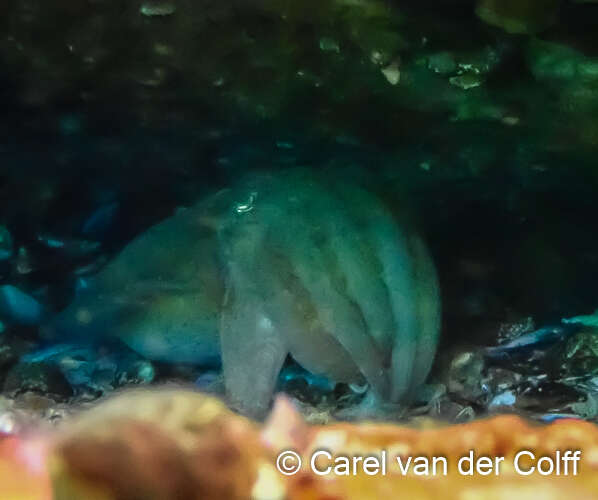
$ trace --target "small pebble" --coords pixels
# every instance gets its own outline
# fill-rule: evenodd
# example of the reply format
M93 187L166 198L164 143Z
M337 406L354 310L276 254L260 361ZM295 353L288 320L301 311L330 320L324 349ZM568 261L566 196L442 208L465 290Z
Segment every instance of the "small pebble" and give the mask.
M482 84L482 80L480 76L474 73L466 73L461 75L450 77L449 82L453 85L462 88L463 90L467 90L478 87Z
M0 311L6 319L14 323L22 325L37 325L42 319L44 312L42 305L34 298L12 285L4 285L0 287Z
M6 260L12 257L13 253L13 242L11 234L5 226L0 226L0 260Z
M381 70L382 73L391 85L395 85L399 83L400 79L400 71L398 63L394 62L389 65Z
M8 412L0 414L0 434L11 434L15 433L18 429L15 417L12 412Z
M489 404L489 408L504 406L512 406L516 401L516 397L513 391L506 391L499 394L494 397Z
M340 47L337 41L331 38L327 37L322 37L319 42L319 46L322 51L339 53L340 51Z
M174 14L176 10L176 6L171 3L163 2L146 2L141 5L140 9L140 13L145 16L152 17L168 16Z

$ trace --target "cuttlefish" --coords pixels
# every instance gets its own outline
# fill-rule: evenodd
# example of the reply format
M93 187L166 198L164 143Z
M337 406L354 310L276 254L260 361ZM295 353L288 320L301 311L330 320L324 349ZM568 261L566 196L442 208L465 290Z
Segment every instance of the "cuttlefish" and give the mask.
M381 199L353 182L325 179L302 169L273 174L256 174L229 189L221 190L154 226L132 241L88 283L71 304L44 328L44 332L74 332L89 339L112 334L149 359L200 364L222 363L226 391L231 404L251 416L263 414L268 408L280 370L289 354L308 371L341 383L367 384L375 398L381 402L402 403L425 380L433 362L439 333L440 303L435 267L421 238L395 215Z

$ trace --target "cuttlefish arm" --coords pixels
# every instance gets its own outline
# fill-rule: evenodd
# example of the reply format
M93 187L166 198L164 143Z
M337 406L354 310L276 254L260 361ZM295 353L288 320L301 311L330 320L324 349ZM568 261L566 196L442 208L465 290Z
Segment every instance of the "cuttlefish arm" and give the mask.
M305 181L301 184L293 182L278 189L277 194L271 202L275 206L287 208L275 221L275 225L272 229L272 240L279 243L281 250L288 258L299 281L306 290L315 306L315 318L322 331L319 336L331 335L348 354L368 382L383 399L389 396L389 380L385 368L384 351L369 331L363 312L363 304L357 298L357 290L362 287L361 293L375 297L375 286L370 286L378 279L367 276L356 240L358 233L342 207L336 204L334 198L315 182ZM300 360L311 346L301 334L291 354ZM320 358L338 359L339 364L346 361L330 346L330 350L320 350ZM322 340L316 339L321 349Z
M383 366L383 357L372 338L363 327L359 311L346 296L339 292L332 281L326 253L314 239L306 223L309 214L288 213L293 201L284 198L289 185L277 186L273 193L265 194L249 213L234 214L228 227L221 235L227 278L227 293L221 321L221 342L225 381L231 402L248 413L262 413L269 403L276 380L284 359L289 352L309 369L329 375L339 373L352 379L360 377L355 365L359 366L365 376L381 395L386 395L388 383ZM275 252L291 266L291 271L296 277L295 284L289 279L281 281L282 263L272 268ZM311 307L307 316L295 305L301 301L306 307L305 298L299 297L296 283L300 283L310 297ZM309 202L319 204L313 195L322 196L321 192L299 191Z
M335 193L343 200L345 209L352 218L361 222L363 236L366 240L370 256L377 264L377 275L361 278L354 288L359 291L361 284L371 281L376 281L386 288L385 312L375 311L391 321L391 331L385 330L384 335L380 342L386 352L390 352L389 373L390 393L385 399L395 402L401 401L407 394L412 385L412 378L419 338L419 327L417 319L417 298L415 292L416 281L414 256L410 248L409 235L404 225L399 224L397 220L379 200L364 190L351 185L339 183L335 188ZM362 294L359 298L360 305L365 312L374 297ZM361 260L353 260L353 265L358 267L363 265Z
M226 384L236 405L248 411L263 410L268 401L284 356L289 353L310 372L326 375L337 381L369 383L379 400L398 402L405 398L414 385L423 382L432 362L438 334L438 296L435 272L421 240L401 228L379 202L360 190L330 189L309 179L290 177L267 180L255 189L251 205L243 205L243 210L230 218L227 230L221 233L221 244L224 249L228 302L223 312L221 335Z
M278 375L288 353L288 347L278 325L273 324L267 311L269 288L264 277L266 275L260 267L268 264L261 261L262 251L266 229L263 223L247 222L228 230L223 242L223 257L226 263L226 291L220 319L220 338L223 368L227 393L230 403L244 413L259 416L266 412L272 396Z

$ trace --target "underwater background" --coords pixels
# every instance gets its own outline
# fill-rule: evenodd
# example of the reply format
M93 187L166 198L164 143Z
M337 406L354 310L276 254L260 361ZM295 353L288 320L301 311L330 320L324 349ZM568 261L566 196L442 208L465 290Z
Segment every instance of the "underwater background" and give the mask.
M109 335L117 320L105 323L106 334L92 339L76 329L49 341L42 326L66 307L135 238L167 218L257 171L275 176L298 167L332 182L364 182L374 190L404 201L427 245L438 274L442 311L440 340L426 393L411 400L407 412L393 415L394 419L429 415L454 423L497 412L513 412L548 421L565 416L598 418L598 344L597 340L598 221L598 4L591 0L452 0L388 1L368 0L242 1L6 0L0 6L0 264L2 328L0 335L0 431L11 432L23 424L22 410L52 422L119 388L140 384L182 383L220 394L225 392L218 362L195 363L149 359ZM276 386L293 396L313 421L324 421L363 398L360 389L313 375L288 358ZM158 295L160 286L143 283Z

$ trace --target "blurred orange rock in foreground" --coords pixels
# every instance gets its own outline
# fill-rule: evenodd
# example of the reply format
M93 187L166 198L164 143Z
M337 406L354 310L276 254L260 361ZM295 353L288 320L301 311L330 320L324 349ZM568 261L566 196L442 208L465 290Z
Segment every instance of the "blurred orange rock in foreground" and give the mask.
M31 448L31 442L40 443L39 438L0 440L0 499L49 498L48 480L43 471L49 471L54 499L124 499L326 499L433 498L468 499L598 498L598 426L580 421L562 421L546 426L532 425L517 417L505 416L461 425L416 429L381 423L308 425L285 397L279 398L269 419L262 427L232 413L216 399L193 392L177 390L128 391L67 422L59 431L43 438L44 445ZM443 457L447 465L447 475L439 465L435 474L419 475L414 473L415 457ZM558 463L561 474L518 473L513 464L516 456L524 450L534 455L520 456L519 471L527 472L542 456L544 470ZM458 461L472 452L475 459L484 456L491 458L471 475L459 474ZM285 475L277 470L277 457L285 449L296 453L279 464L288 471L294 467L297 454L303 464L295 475ZM355 462L356 474L337 475L332 467L347 456L353 468L353 457L364 457ZM573 453L564 461L565 450L581 451L578 474L574 475ZM317 474L312 468L310 458L316 450L323 451L313 465L320 473L330 468L330 474ZM403 466L412 457L410 471L402 474L396 456L401 457ZM495 457L504 457L497 469L493 468ZM30 445L29 459L16 450L24 450ZM364 472L364 459L369 456L367 469L370 475ZM40 454L31 456L32 449L38 449ZM566 461L569 474L563 474Z
M168 390L135 390L110 400L66 425L54 444L54 452L49 461L56 499L63 499L196 499L247 499L256 478L257 459L260 453L257 427L248 420L233 414L219 401L195 392Z
M24 440L14 437L8 437L0 435L0 500L50 500L52 496L50 480L45 463L45 451L43 443L36 439Z

